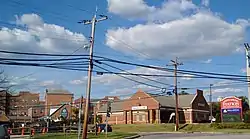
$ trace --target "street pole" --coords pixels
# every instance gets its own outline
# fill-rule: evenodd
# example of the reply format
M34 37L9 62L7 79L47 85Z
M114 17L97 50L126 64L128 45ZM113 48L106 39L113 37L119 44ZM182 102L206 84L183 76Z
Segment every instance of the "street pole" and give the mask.
M82 110L83 96L81 96L80 103L79 113L77 114L79 114L78 119L78 139L80 139L81 129L81 120Z
M210 119L211 121L210 122L212 123L212 116L213 118L212 113L212 85L214 84L210 84L210 96L209 94L210 102Z
M94 121L95 129L94 127L95 131L95 135L97 135L97 130L96 117L97 119L96 112L96 106L94 106Z
M106 139L108 135L108 116L106 116L106 128L105 126L106 130Z
M178 59L177 56L175 60L171 60L171 62L174 64L172 64L174 67L174 86L175 90L174 88L175 98L175 106L176 104L175 111L175 117L176 119L175 122L176 120L175 125L175 131L178 131L179 129L179 119L178 106L179 102L178 98L178 94L177 85L178 85L177 78L177 69L179 65L183 65L182 63L178 63Z
M94 45L95 29L96 23L107 19L107 16L101 15L99 16L103 18L97 19L96 17L96 13L92 19L93 20L84 20L77 23L82 23L86 25L91 24L92 24L91 35L90 45L89 58L88 76L88 80L86 92L86 103L85 108L84 119L83 130L82 139L87 139L87 134L88 122L89 106L90 100L91 84L91 80L93 65L93 49Z
M72 95L70 105L70 120L69 124L70 128L69 126L70 130L70 134L71 134L71 130L72 122L72 111L73 99L74 99Z

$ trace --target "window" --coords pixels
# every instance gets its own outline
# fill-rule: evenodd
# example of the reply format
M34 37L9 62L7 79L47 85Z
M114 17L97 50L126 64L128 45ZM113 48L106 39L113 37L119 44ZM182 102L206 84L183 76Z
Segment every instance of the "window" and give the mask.
M139 121L139 115L136 115L136 121Z
M145 115L142 115L142 121L146 121Z

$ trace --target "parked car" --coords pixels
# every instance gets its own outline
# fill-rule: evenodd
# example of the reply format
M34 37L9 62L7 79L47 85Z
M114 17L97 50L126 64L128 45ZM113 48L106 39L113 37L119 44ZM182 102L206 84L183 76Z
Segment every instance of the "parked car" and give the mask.
M2 125L0 125L0 139L10 139L10 136L6 127Z
M106 132L106 124L98 124L97 127L97 131L100 127L100 131L102 132ZM107 131L108 132L112 132L112 128L111 125L108 124Z

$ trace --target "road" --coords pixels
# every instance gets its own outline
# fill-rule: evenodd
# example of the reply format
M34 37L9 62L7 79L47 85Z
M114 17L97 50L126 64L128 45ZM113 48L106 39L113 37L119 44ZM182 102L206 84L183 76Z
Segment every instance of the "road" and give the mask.
M170 134L165 133L159 134L159 133L157 134L147 134L141 135L143 136L138 139L249 139L250 137L250 135L238 134L216 134L200 133L194 133L190 134L184 133L176 133Z

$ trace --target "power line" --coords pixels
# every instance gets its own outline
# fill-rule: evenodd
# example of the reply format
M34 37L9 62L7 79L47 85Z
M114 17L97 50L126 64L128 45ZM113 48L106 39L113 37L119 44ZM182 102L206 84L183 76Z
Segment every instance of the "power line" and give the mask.
M160 70L164 71L173 72L173 69L166 68L155 66L150 66L142 64L138 64L129 62L119 61L121 60L116 60L100 56L95 56L93 57L102 58L103 61L118 63L127 65L131 65L136 66L148 68ZM192 73L208 74L224 76L239 77L246 78L247 76L238 75L228 74L223 74L207 72L190 71L184 70L177 70L177 72L184 74L191 74L208 78L216 78L218 77L213 77L202 75L194 74ZM76 56L89 56L87 55L73 55L51 54L32 53L20 52L12 52L8 51L0 50L0 52L4 53L17 54L31 55L44 56ZM233 79L231 78L223 77L219 77L219 78L226 79Z
M148 86L156 88L162 89L162 87L157 86L142 82L129 78L125 76L123 76L119 74L113 73L118 76L126 79L134 82L142 84ZM106 69L95 64L94 63L95 66L106 71L111 72L110 70Z
M173 85L168 84L155 80L141 76L137 75L134 75L144 79L157 83L164 85L171 86ZM98 64L102 64L106 65L115 69L117 69L124 72L131 74L131 72L129 72L120 68L107 64L103 62L97 62Z

